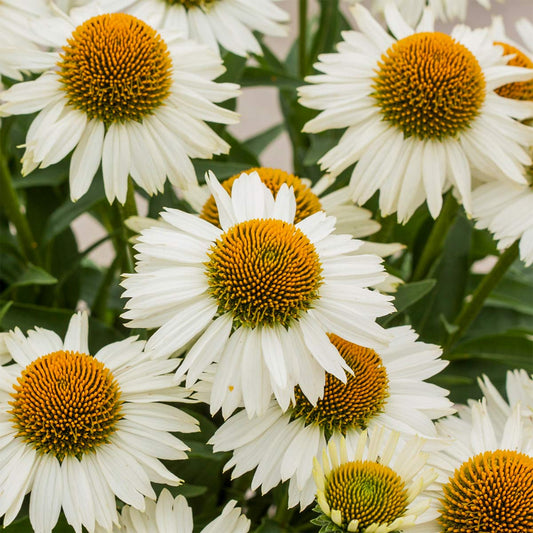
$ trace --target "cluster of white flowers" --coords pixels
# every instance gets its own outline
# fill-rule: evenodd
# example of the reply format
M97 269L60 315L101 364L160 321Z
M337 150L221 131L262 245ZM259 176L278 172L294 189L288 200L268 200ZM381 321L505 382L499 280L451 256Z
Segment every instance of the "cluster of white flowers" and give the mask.
M255 167L222 183L209 171L205 187L199 187L191 160L229 152L230 145L205 123L233 124L239 115L217 104L239 95L239 85L214 81L225 71L218 46L239 55L262 53L253 32L283 36L288 15L271 0L104 0L63 5L34 0L0 4L0 74L19 81L0 94L2 116L37 113L27 133L22 166L24 174L59 162L70 154L70 195L74 201L84 196L101 166L107 201L126 202L129 176L150 195L163 191L167 179L182 190L197 214L167 207L156 221L139 217L129 222L137 231L135 272L123 274L126 326L152 331L146 342L132 336L91 353L87 312L73 315L64 338L39 326L24 335L18 328L0 337L0 513L6 526L16 518L29 492L29 520L37 533L51 533L62 513L75 531L193 533L192 512L183 496L154 492L152 483L176 486L182 481L161 462L187 459L187 445L172 434L198 431L198 421L170 403L205 402L225 419L210 440L215 452L232 452L225 467L234 478L254 470L251 489L266 492L288 480L288 506L305 508L317 501L322 531L370 533L404 532L533 532L533 379L524 371L509 372L505 400L486 376L479 382L485 398L454 408L446 389L428 382L448 365L439 346L422 342L409 325L384 328L377 321L395 310L391 293L399 280L385 272L382 258L401 250L401 244L380 245L360 241L381 228L361 206L378 191L380 212L406 223L423 203L435 219L449 190L481 227L493 232L502 250L519 239L523 261L533 263L532 168L533 67L531 52L508 40L499 21L482 31L459 26L449 35L434 31L434 16L464 18L465 1L396 2L383 7L388 32L360 3L350 8L360 31L345 31L336 52L323 55L299 92L301 105L321 112L303 127L309 133L346 128L340 141L318 161L326 175L316 186L283 171ZM232 500L202 532L246 533L251 524ZM350 185L324 195L324 191L345 170L350 168ZM398 10L409 4L414 30ZM531 48L533 26L520 25ZM116 497L126 505L117 513ZM29 72L40 76L22 82Z

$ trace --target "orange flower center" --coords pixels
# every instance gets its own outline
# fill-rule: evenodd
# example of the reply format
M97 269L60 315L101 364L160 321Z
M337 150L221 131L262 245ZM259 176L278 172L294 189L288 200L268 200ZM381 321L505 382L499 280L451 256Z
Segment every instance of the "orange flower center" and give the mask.
M458 468L445 486L438 520L442 527L443 533L531 533L533 529L533 458L517 451L498 450L484 452L469 459Z
M172 82L172 63L167 46L158 33L142 21L130 15L122 13L98 15L86 21L75 29L64 48L58 63L60 77L71 105L87 114L90 119L95 118L107 124L132 120L140 121L162 104L170 93Z
M381 412L388 396L388 376L380 357L372 350L347 341L333 334L329 334L330 339L352 370L354 374L347 374L347 382L343 383L331 374L326 373L326 378L323 397L318 400L313 407L299 387L295 387L295 403L292 414L294 418L304 417L306 424L317 423L330 432L336 429L344 432L350 428L364 429L372 418Z
M298 177L282 170L262 167L248 169L244 172L247 174L257 172L262 181L269 189L275 197L283 184L293 188L296 202L296 210L294 223L296 224L305 218L323 209L322 208L319 198L311 191L310 187L306 184ZM220 226L218 209L214 197L211 195L203 206L200 217L219 227ZM233 184L242 174L237 174L221 183L227 193L231 195Z
M381 56L376 75L373 79L373 93L384 119L400 129L406 137L415 136L421 139L441 139L454 136L468 128L473 120L478 114L485 98L485 79L481 68L475 56L464 46L449 36L438 32L414 34L396 42Z
M17 436L25 440L40 452L53 454L61 460L66 455L78 456L92 450L108 441L110 436L116 429L116 423L121 417L120 389L110 370L104 364L87 354L60 350L38 358L23 370L14 389L11 413L14 425L18 431Z
M503 97L520 100L524 100L529 101L533 100L533 79L527 81L510 83L502 86L495 90L496 93ZM502 46L504 50L504 54L507 55L516 54L513 58L509 60L507 64L511 66L515 66L533 69L533 61L518 49L506 43L500 42L495 42L494 44Z
M293 225L277 219L253 219L233 226L217 240L210 250L207 272L210 293L217 301L220 313L229 312L233 314L235 326L244 325L252 328L261 325L270 325L279 324L287 326L309 308L318 297L318 289L322 282L320 261L314 246L303 232Z

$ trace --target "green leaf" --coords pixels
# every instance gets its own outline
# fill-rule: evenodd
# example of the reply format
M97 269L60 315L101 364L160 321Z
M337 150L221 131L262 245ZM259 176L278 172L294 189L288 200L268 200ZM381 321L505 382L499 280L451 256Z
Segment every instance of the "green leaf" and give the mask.
M206 493L208 489L208 487L198 485L194 485L189 483L185 483L175 489L175 496L180 494L187 498L191 498L196 497L202 495Z
M267 69L263 67L256 67L249 66L245 70L240 84L244 87L261 86L274 86L281 89L289 89L293 91L298 87L302 85L302 81L298 78L290 76L286 72L277 70Z
M456 219L447 236L440 260L436 262L431 277L436 279L436 284L434 288L409 309L408 314L414 328L425 342L431 342L441 344L446 335L445 321L452 323L460 310L465 296L470 263L470 251L472 223L461 213Z
M490 296L487 300L487 304L496 307L506 307L529 315L533 315L533 286L516 279L508 278L502 280L492 292Z
M395 305L398 312L402 312L418 301L431 291L436 284L436 279L427 279L412 283L407 283L399 286L395 295Z
M75 202L73 202L69 199L54 211L49 218L45 227L42 239L45 244L50 242L56 236L68 228L72 221L79 217L105 198L105 194L102 179L97 175L88 191L82 198Z
M34 265L29 263L27 267L17 279L11 284L9 288L31 285L54 285L58 280L43 269Z
M4 317L13 303L13 301L8 301L8 302L4 304L0 310L0 327L4 318Z
M328 132L310 136L310 145L304 157L303 164L308 166L316 164L321 157L338 143L341 136L341 132L335 131Z
M286 533L287 530L279 524L272 520L268 519L264 519L259 527L255 531L255 533Z
M283 124L279 124L274 126L273 126L255 136L250 138L244 142L244 146L253 153L258 156L262 153L264 149L280 135L284 130Z
M36 169L28 176L15 178L12 183L16 189L20 189L36 187L55 187L60 185L67 180L69 173L69 159L65 158L59 163L43 169Z
M502 335L490 335L465 341L455 347L448 357L451 361L478 359L502 364L510 368L523 368L530 373L533 372L533 340L528 336L516 334L504 334Z

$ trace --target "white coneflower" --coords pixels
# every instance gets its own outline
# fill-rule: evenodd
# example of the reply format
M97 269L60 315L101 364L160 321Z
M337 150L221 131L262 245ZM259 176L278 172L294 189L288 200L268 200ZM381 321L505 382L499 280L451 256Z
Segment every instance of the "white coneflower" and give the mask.
M284 183L293 189L296 202L295 223L321 210L336 218L335 229L337 233L347 233L356 238L363 238L373 234L380 230L380 224L372 218L372 212L357 206L352 201L347 187L343 187L330 193L324 194L323 189L327 188L328 180L321 179L314 187L310 186L309 180L302 179L283 170L264 167L255 167L245 171L246 174L256 172L275 197ZM183 196L191 206L199 213L200 217L219 227L220 223L215 199L207 186L196 186L184 191ZM377 243L364 241L356 253L363 254L371 253L383 257L397 253L405 247L400 243ZM169 226L164 221L143 217L133 217L128 220L128 226L137 233L154 225L158 225L162 227ZM387 292L393 292L402 280L389 274L385 281L375 287ZM222 183L223 188L230 194L234 183L240 177L241 173L229 178Z
M322 531L365 533L416 532L420 531L431 532L427 527L434 515L426 489L435 479L436 473L426 466L428 455L422 451L424 441L417 436L399 446L397 433L384 434L378 431L368 437L364 431L350 447L342 437L337 444L332 440L323 454L322 464L316 459L313 474L317 488L317 501L321 516L314 522L323 527Z
M440 493L436 531L441 533L500 532L526 533L533 530L533 440L530 432L525 431L526 420L522 417L520 404L515 405L504 424L492 419L483 400L459 411L460 417L449 417L437 423L439 433L450 440L450 446L430 459L441 471L442 488Z
M380 192L379 203L382 214L396 213L401 222L407 221L418 207L426 201L433 218L440 213L443 193L453 185L467 212L471 212L471 169L476 168L495 180L525 183L522 166L532 164L526 149L533 138L533 130L513 119L527 114L527 105L500 96L493 91L504 84L533 78L533 70L507 66L501 48L494 47L486 32L470 30L463 26L456 28L451 36L433 31L433 21L428 12L414 32L390 3L386 11L388 25L395 38L386 32L361 5L355 6L352 11L362 32L345 32L337 53L321 55L315 67L323 73L306 79L313 84L299 88L302 105L323 111L305 125L304 130L313 133L335 128L348 128L337 145L324 155L319 163L333 177L358 161L352 173L350 185L353 198L359 204L365 203L376 191Z
M185 187L197 180L190 158L210 158L214 154L227 152L230 147L203 122L237 123L237 114L213 104L238 95L238 87L233 84L212 82L225 70L219 58L202 45L168 36L162 37L157 31L140 19L124 13L88 15L88 9L72 10L68 24L63 16L42 21L44 36L55 49L42 62L43 75L34 80L17 84L0 94L0 112L7 114L25 114L40 111L28 131L23 159L23 174L59 162L73 150L70 166L71 199L76 200L85 194L101 162L106 195L110 203L115 197L123 204L126 198L128 174L151 195L162 190L167 176L174 185Z
M130 506L124 506L121 512L120 521L120 527L115 527L113 531L117 533L121 532L128 533L193 533L193 517L192 510L188 505L186 499L181 495L174 498L168 490L164 488L156 502L146 499L146 507L144 513ZM226 504L220 515L200 531L200 533L248 533L250 522L241 512L240 508L235 507L236 502L232 500Z
M153 353L144 351L145 344L134 337L105 346L93 356L89 354L87 314L77 314L72 317L64 341L52 331L40 328L29 331L26 338L18 328L4 339L14 363L0 367L0 422L2 438L0 442L0 512L6 527L17 516L26 494L30 492L29 517L34 530L39 533L51 533L62 510L76 532L81 533L82 526L92 533L98 525L108 531L117 523L116 497L140 510L145 509L145 497L156 498L150 482L178 485L180 481L158 459L185 459L187 446L168 432L190 432L198 430L196 420L178 409L158 402L173 402L185 400L188 393L176 385L172 373L178 361L154 357Z
M220 46L238 55L245 56L249 53L262 54L261 48L252 32L256 31L266 35L282 37L286 36L288 31L286 25L290 16L276 4L279 0L210 0L99 0L103 8L112 11L121 10L142 18L155 27L179 32L186 37L205 44L218 53Z
M433 420L453 412L452 403L446 398L448 391L424 381L442 370L448 363L440 358L441 350L436 346L418 342L416 333L407 326L388 329L393 338L389 347L377 353L332 335L330 339L337 348L352 371L345 384L328 373L323 395L313 406L297 388L294 401L285 413L274 401L264 415L250 419L244 410L234 415L219 428L211 439L215 451L233 451L233 456L226 465L226 469L234 468L233 477L256 468L251 487L254 491L260 486L264 493L282 481L289 480L289 506L300 505L305 508L314 499L314 488L311 472L314 458L319 458L330 439L338 440L344 434L348 442L356 441L361 431L368 427L371 434L375 427L381 425L408 435L419 434L432 438L436 436Z
M334 235L335 219L320 211L295 224L296 203L293 191L283 184L275 198L256 173L243 175L233 183L231 197L212 175L206 179L216 201L221 228L194 215L170 209L160 215L171 227L154 227L144 230L138 238L136 271L124 280L128 327L157 328L147 345L169 356L195 340L177 371L187 374L187 386L191 386L213 361L219 360L210 402L212 413L221 409L226 417L243 402L251 416L267 409L272 392L284 409L288 406L296 384L313 403L323 393L325 370L345 382L348 366L326 334L337 334L360 345L381 348L389 342L389 334L375 322L376 317L391 312L390 298L367 288L384 279L380 257L373 255L354 255L361 243L348 235Z

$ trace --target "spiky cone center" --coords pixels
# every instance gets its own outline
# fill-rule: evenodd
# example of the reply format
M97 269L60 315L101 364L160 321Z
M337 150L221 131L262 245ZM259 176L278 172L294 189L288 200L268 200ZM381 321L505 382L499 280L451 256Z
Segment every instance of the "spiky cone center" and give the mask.
M449 36L438 32L426 32L411 35L394 43L381 57L373 81L373 95L384 119L402 131L405 137L413 136L423 140L431 139L440 140L456 136L468 128L479 113L485 99L486 89L484 74L475 56L464 46Z
M295 403L292 408L292 417L297 418L303 418L306 424L317 423L329 433L338 430L344 433L350 428L359 429L365 429L370 420L382 412L388 395L389 382L386 370L380 357L374 350L349 342L334 334L329 334L329 339L339 352L354 373L348 374L346 384L327 372L326 377L323 397L317 400L316 405L311 404L299 387L295 387Z
M533 79L521 82L515 82L504 85L496 89L495 92L499 95L503 97L519 100L529 101L533 101ZM517 48L504 42L495 42L494 44L502 46L504 50L505 55L515 54L508 62L507 65L533 69L533 62L530 58Z
M89 119L97 119L108 125L114 122L123 122L133 120L141 122L143 118L153 113L155 109L163 104L169 95L172 82L172 61L166 44L159 34L147 24L133 16L122 13L115 13L96 16L85 21L75 29L63 49L58 63L59 75L70 105L86 113Z
M42 454L54 454L60 461L67 455L79 457L108 442L110 437L116 430L117 423L121 418L120 388L112 373L104 364L88 354L61 350L43 356L30 363L22 372L14 386L10 411L12 423L17 430L17 435Z
M331 520L346 531L363 533L370 525L377 524L389 531L387 526L397 521L405 514L408 506L408 492L402 479L389 467L373 461L365 461L360 460L344 463L333 469L325 481L325 489L323 495Z
M531 533L533 529L533 458L523 453L507 450L498 450L481 453L467 460L457 469L444 487L438 521L442 528L442 533Z
M314 304L319 296L319 288L322 283L322 269L318 254L314 246L303 232L292 224L276 219L252 219L233 226L218 239L211 248L206 266L210 295L217 301L220 314L228 312L232 314L235 327L242 325L248 327L281 325L287 328Z
M308 185L298 177L282 170L264 167L258 167L247 170L246 173L257 172L261 180L269 189L275 197L283 184L293 188L296 204L296 210L294 222L296 224L305 218L317 212L323 210L318 196L314 194ZM220 228L219 214L214 197L211 195L205 203L199 216ZM241 175L237 174L224 181L222 185L228 194L230 194L234 183Z

